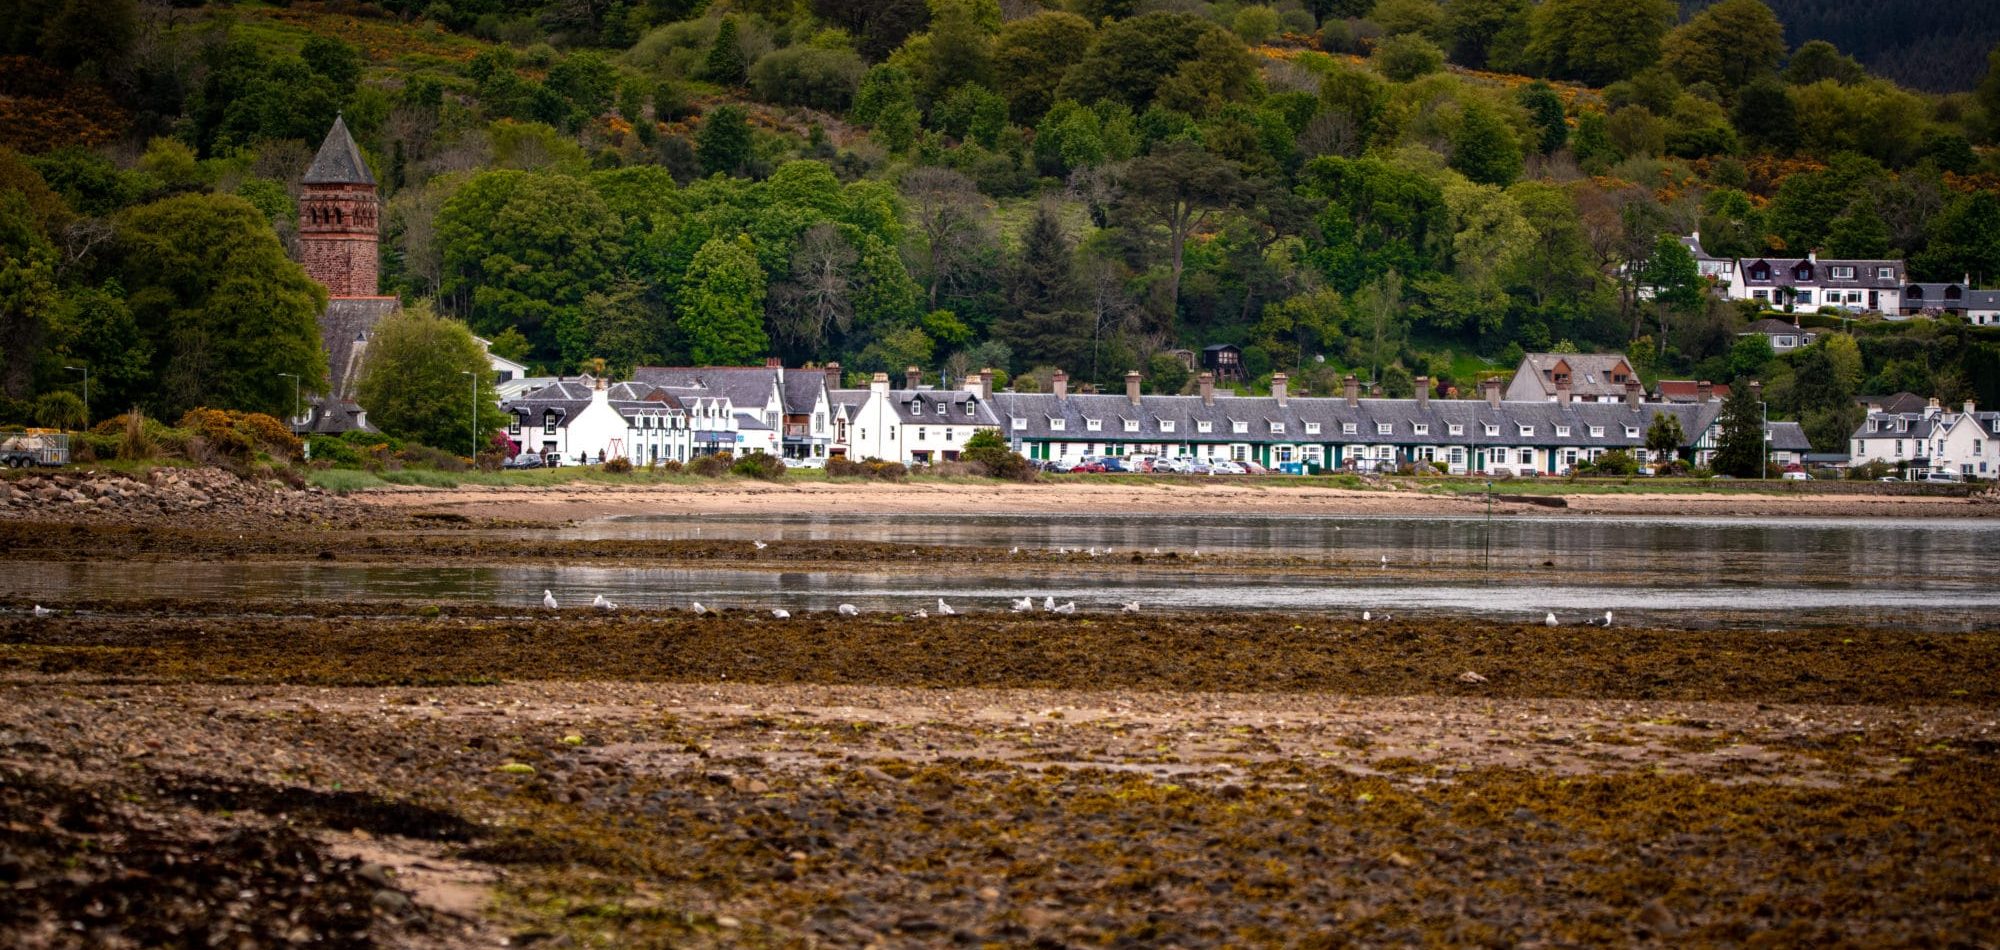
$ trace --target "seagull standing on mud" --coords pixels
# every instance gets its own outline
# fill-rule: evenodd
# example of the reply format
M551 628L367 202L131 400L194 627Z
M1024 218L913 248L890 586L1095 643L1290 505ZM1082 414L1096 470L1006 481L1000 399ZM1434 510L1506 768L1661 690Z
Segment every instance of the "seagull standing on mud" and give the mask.
M552 610L560 609L558 603L550 590L545 589L542 601L543 606L547 609Z
M1053 608L1053 612L1060 614L1074 614L1076 611L1075 601L1072 601Z
M55 612L36 603L33 608L32 615L37 618L47 618L53 616Z
M694 614L701 615L706 614L708 611L705 606L698 602L693 602L691 609Z
M597 594L594 599L592 605L594 608L602 611L612 611L616 609L617 605L605 598L602 594Z
M1372 622L1372 612L1364 610L1363 614L1361 616L1362 623Z
M930 615L927 610L920 608L910 616L914 619L928 619Z
M1024 597L1012 602L1011 611L1015 613L1033 611L1033 602L1031 597Z
M1043 604L1043 610L1048 611L1054 611L1058 608L1052 596L1045 596Z
M1549 627L1555 627L1559 625L1556 615L1552 612L1548 612L1545 617L1544 624Z
M938 606L937 611L940 616L955 616L957 612L943 599L939 598L937 602Z
M1136 613L1140 612L1140 605L1137 601L1125 603L1121 608L1121 612L1126 613Z

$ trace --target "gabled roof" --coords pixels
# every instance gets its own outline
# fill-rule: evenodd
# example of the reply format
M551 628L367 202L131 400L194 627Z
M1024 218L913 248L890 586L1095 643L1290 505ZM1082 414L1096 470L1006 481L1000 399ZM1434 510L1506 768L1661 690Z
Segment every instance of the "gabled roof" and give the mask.
M344 122L344 117L338 117L302 179L303 184L358 184L374 186L376 181L370 172Z
M783 376L783 396L784 410L787 414L800 415L809 414L816 408L820 393L826 389L826 376L824 371L812 369L786 371Z
M776 394L783 405L783 394L778 390L777 370L769 367L636 367L632 374L632 381L681 390L704 391L711 395L724 396L737 408L762 411Z
M1899 260L1795 259L1758 258L1741 260L1739 270L1746 285L1756 287L1771 287L1794 286L1802 283L1809 286L1830 286L1838 288L1901 290L1903 286L1904 262ZM1833 279L1829 267L1854 267L1854 277ZM1753 268L1761 263L1772 269L1769 277L1760 280L1753 275ZM1812 268L1812 276L1803 282L1794 276L1796 269L1803 265ZM1878 277L1877 270L1884 267L1892 268L1888 278Z
M1816 334L1816 330L1804 329L1797 325L1773 318L1764 318L1753 322L1737 335L1745 335L1756 333L1767 335L1789 335Z
M888 397L902 424L942 424L988 426L999 426L999 420L988 402L983 401L975 394L960 390L921 389L917 390L891 390ZM914 406L920 399L923 404L922 412L918 413ZM971 413L967 413L967 405L972 405ZM941 415L938 410L941 406L945 410Z
M1522 372L1517 370L1517 379L1525 376L1535 381L1545 395L1555 395L1557 386L1549 376L1560 366L1567 366L1572 394L1580 397L1621 396L1625 393L1624 382L1612 380L1615 370L1628 378L1637 378L1630 362L1622 353L1530 353L1523 356Z
M1903 413L1921 413L1928 405L1926 399L1908 391L1902 391L1892 395L1884 396L1876 396L1866 395L1857 397L1857 402L1865 406L1875 407L1879 412L1892 414Z
M1812 446L1804 433L1800 423L1788 421L1769 422L1769 446L1772 451L1809 452Z
M1699 382L1694 380L1659 380L1655 390L1658 397L1664 400L1675 402L1692 402L1699 398ZM1732 390L1728 384L1713 384L1712 389L1715 399L1726 399Z

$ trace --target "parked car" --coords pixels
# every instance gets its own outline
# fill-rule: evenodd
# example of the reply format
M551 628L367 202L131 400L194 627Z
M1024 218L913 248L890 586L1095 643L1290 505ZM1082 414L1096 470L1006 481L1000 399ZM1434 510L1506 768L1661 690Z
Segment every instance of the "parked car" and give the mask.
M1783 480L1806 481L1812 480L1812 476L1806 472L1802 471L1784 471L1781 476Z
M1129 468L1124 460L1114 457L1105 457L1098 461L1102 471L1109 472L1123 472L1134 471L1135 469Z
M1924 482L1960 484L1966 480L1960 473L1940 470L1927 473L1923 478Z
M826 466L828 460L824 457L802 457L784 459L785 466L790 469L823 470Z
M1177 474L1185 474L1188 470L1190 464L1189 460L1176 458L1158 459L1154 464L1154 471Z
M1187 474L1200 475L1207 475L1212 474L1212 468L1208 463L1200 461L1188 461L1182 471Z
M514 469L532 469L544 467L542 459L538 454L529 452L522 452L503 463L503 468Z
M1889 483L1896 483L1904 480L1896 476L1883 476L1876 479L1880 482Z
M1271 474L1271 470L1257 463L1250 461L1245 461L1237 464L1242 466L1247 474L1256 475L1267 475Z
M1218 460L1209 466L1211 475L1242 475L1249 473L1243 465L1231 460Z

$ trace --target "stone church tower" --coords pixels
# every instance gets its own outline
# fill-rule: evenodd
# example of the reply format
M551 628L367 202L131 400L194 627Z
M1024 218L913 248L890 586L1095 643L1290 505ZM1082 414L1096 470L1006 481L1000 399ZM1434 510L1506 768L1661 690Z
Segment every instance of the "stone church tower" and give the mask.
M399 298L379 295L378 249L379 241L377 185L343 120L338 117L301 182L299 237L302 265L309 277L326 287L330 297L317 322L328 359L328 391L314 396L308 416L293 423L305 431L328 434L369 428L364 412L353 398L370 338L380 322L400 310Z
M373 297L378 295L378 200L376 183L341 117L337 119L302 180L303 190L300 201L299 240L303 265L309 276L326 287L331 297Z

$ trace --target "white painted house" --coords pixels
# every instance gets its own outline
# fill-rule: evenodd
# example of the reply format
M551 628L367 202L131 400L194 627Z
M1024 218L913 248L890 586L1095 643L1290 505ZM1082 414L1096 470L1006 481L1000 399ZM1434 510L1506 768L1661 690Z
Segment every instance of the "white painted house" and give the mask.
M1742 259L1724 284L1718 281L1717 288L1730 299L1758 301L1767 306L1813 310L1826 306L1856 312L1902 313L1905 276L1904 262L1897 260L1823 260L1810 252L1805 259Z
M507 420L507 435L517 451L559 457L568 464L595 464L622 457L639 466L668 460L685 462L696 453L696 426L713 416L734 417L727 405L699 404L692 408L705 414L697 418L687 403L663 388L631 383L607 384L603 379L562 380L502 403Z
M1932 399L1927 407L1918 412L1889 412L1871 411L1850 438L1851 446L1851 465L1857 466L1871 462L1882 462L1902 468L1917 476L1932 469L1933 435L1943 414L1937 400Z
M833 451L855 460L878 459L912 465L956 461L968 440L980 429L999 430L1000 423L991 406L991 371L970 376L963 390L923 388L892 389L887 373L876 373L868 390L843 390L832 393L836 411L836 434Z
M1797 322L1789 323L1777 319L1765 318L1753 322L1736 335L1743 337L1761 335L1767 338L1774 354L1785 354L1809 345L1817 338L1818 332L1802 328Z
M1936 410L1927 433L1930 470L1953 472L1969 478L1990 479L2000 475L2000 412L1978 412L1974 402L1966 401L1961 412Z

